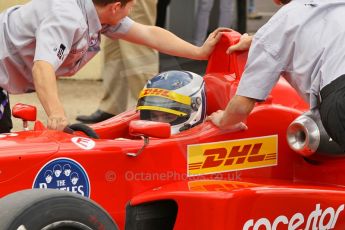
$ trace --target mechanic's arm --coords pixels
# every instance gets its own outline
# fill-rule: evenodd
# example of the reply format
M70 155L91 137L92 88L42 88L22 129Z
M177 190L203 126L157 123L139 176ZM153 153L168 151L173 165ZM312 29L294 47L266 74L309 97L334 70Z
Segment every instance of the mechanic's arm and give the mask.
M249 49L251 45L253 36L249 35L246 33L242 35L239 42L234 45L230 46L225 53L230 54L233 52L238 51L244 51L249 50Z
M216 112L211 114L209 118L215 125L222 129L229 129L233 131L239 131L237 130L247 129L246 124L242 123L248 116L253 109L256 102L256 100L251 98L235 95L228 104L225 110L225 111L220 110Z
M48 116L48 120L47 129L62 130L68 125L68 122L65 114L64 109L59 99L58 94L56 77L55 72L52 65L45 61L35 61L32 70L33 78L36 92L41 103L45 111Z
M171 55L176 56L199 60L207 60L216 45L222 36L222 32L232 30L225 28L219 28L210 34L208 38L202 46L198 47L191 44L178 37L169 31L159 27L153 26L143 25L135 22L131 28L128 33L123 36L122 39L139 44L141 44L155 49L163 53Z

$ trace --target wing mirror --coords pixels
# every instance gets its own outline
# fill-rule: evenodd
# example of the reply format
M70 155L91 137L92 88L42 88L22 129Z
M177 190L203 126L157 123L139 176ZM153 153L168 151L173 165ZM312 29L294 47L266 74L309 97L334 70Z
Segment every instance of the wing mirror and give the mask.
M18 104L15 104L12 110L12 115L17 118L21 119L23 122L23 127L25 131L29 130L28 127L28 121L36 121L37 115L37 110L35 106L28 105L20 103L16 103Z
M160 138L169 138L171 135L171 127L169 123L155 122L151 121L139 120L134 120L136 121L131 121L129 125L129 134L133 136L140 136L144 138L144 144L140 150L136 153L127 153L128 156L135 157L139 156L143 151L145 147L149 144L149 137Z

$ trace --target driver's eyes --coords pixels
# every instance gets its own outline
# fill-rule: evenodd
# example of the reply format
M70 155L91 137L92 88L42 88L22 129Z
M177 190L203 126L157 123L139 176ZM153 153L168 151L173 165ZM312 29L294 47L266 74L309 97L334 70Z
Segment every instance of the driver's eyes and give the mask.
M171 121L176 119L176 116L174 115L167 115L166 117L165 115L165 120Z
M159 117L153 114L150 115L152 116L150 116L152 121L158 120L156 119Z
M175 120L175 116L173 115L157 115L151 114L151 119L152 121L167 122L171 122L169 121Z

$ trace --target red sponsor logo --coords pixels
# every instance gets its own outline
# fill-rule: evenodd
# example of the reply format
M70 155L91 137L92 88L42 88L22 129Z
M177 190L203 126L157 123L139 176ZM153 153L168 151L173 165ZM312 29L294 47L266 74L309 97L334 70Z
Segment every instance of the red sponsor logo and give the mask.
M169 91L167 90L161 89L151 88L147 88L149 89L145 89L142 96L146 96L151 95L156 96L169 97Z
M208 149L204 151L203 156L207 158L205 160L202 164L202 162L190 164L190 170L197 169L201 169L212 168L221 166L225 166L238 165L248 163L252 163L270 160L274 160L278 157L276 153L260 153L263 151L260 151L262 147L263 143L258 143L254 144L250 144L233 146L228 152L228 149L223 147L219 148L212 149Z

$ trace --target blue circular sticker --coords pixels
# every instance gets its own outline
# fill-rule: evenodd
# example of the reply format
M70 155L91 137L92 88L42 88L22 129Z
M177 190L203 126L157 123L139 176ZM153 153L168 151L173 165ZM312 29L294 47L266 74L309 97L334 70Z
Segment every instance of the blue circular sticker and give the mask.
M87 173L79 163L71 159L63 158L59 158L51 161L44 165L37 175L35 179L33 184L33 188L50 189L56 189L68 191L79 194L86 197L90 197L90 182Z

